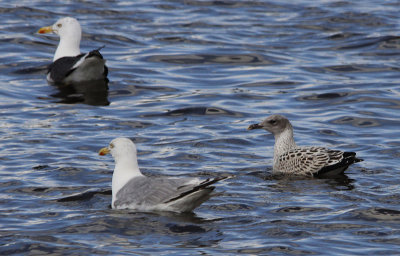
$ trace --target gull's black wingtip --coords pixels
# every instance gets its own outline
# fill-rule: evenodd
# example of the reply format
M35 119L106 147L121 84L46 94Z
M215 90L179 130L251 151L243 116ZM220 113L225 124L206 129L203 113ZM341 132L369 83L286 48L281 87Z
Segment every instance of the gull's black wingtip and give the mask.
M360 158L359 158L355 157L354 159L354 163L361 162L365 160Z
M102 45L102 46L94 50L99 51L102 49L106 47L106 45Z

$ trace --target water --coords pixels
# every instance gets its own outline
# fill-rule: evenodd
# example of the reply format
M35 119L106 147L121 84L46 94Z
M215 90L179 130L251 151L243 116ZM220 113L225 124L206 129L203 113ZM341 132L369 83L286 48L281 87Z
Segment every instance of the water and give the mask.
M399 172L400 140L398 136L400 99L399 84L399 2L394 0L380 2L368 1L298 1L290 4L278 1L110 1L106 2L74 1L38 1L0 2L2 22L0 33L0 124L1 128L0 235L0 254L38 254L191 255L261 254L276 255L329 255L348 254L357 255L398 254L400 246ZM140 213L110 210L110 191L113 162L111 157L99 157L96 152L118 136L131 137L138 144L140 169L148 175L177 175L199 177L235 174L236 178L222 182L216 189L224 194L211 198L192 214ZM294 124L296 141L300 145L322 145L355 152L366 161L351 166L345 176L335 179L281 178L271 176L273 137L262 131L246 131L248 125L259 121L273 113L285 114ZM77 91L48 85L45 79L45 67L51 60L58 41L57 37L35 34L38 28L52 24L66 14L80 19L84 34L81 47L84 52L106 44L102 52L110 69L108 90L95 95L90 91Z

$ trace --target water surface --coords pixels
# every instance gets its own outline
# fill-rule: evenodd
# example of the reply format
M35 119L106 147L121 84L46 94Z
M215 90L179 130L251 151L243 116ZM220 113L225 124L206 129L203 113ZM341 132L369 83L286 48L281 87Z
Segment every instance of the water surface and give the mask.
M399 3L395 1L298 1L289 4L279 1L192 1L115 1L101 2L79 1L38 1L0 2L2 22L0 32L0 138L2 142L0 173L0 251L2 255L21 254L42 254L195 255L257 254L280 255L358 255L397 254L400 248L399 169L400 144L399 133L400 94L398 82L400 68ZM197 209L194 214L142 213L109 209L113 162L111 157L100 157L96 153L114 137L131 137L138 146L141 171L149 176L174 175L205 177L233 174L237 177L220 183L216 190L224 193L214 197ZM325 145L333 148L354 151L365 161L350 167L345 176L333 179L285 178L271 176L273 137L262 131L246 131L247 126L275 113L285 114L293 122L297 144L302 145ZM83 27L82 52L106 45L102 51L110 71L108 89L94 94L90 87L83 90L51 86L45 80L46 65L50 63L58 42L57 36L36 34L38 28L53 24L58 18L69 15L76 17Z

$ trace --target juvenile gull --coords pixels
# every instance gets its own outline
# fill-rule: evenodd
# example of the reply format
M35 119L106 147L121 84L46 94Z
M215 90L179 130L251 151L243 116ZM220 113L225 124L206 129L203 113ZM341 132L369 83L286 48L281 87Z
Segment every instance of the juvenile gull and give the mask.
M248 127L248 130L259 129L264 129L272 133L275 138L273 166L273 172L276 173L318 176L327 176L336 175L342 173L352 164L363 160L356 157L356 152L344 152L337 150L333 150L322 147L300 147L296 145L293 135L293 128L288 119L280 115L271 115L259 124L253 124Z
M210 198L211 194L215 187L209 186L219 181L229 178L231 176L201 180L197 178L150 177L147 177L141 173L138 166L136 145L130 139L126 138L116 138L110 142L109 146L101 149L98 155L104 155L111 153L115 161L115 166L112 179L112 200L111 207L117 209L132 209L140 211L160 211L189 212L191 211Z
M99 51L102 47L85 54L81 54L80 50L81 32L81 27L79 23L75 18L69 17L63 17L51 26L43 27L38 30L39 34L48 33L54 33L60 36L59 44L53 58L53 63L48 68L47 80L52 83L65 84L76 83L88 81L107 79L108 69L105 65L105 61Z

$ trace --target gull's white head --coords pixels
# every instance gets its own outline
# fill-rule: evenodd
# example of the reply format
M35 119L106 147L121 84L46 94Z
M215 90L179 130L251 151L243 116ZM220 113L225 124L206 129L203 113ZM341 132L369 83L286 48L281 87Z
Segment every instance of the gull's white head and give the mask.
M99 151L99 155L105 155L109 153L111 153L111 154L116 162L116 163L126 158L133 159L137 160L137 150L135 145L130 139L120 137L122 138L117 138L112 140L109 145L108 147L103 148Z
M52 26L53 32L60 36L60 38L67 37L73 37L81 39L81 35L82 31L81 32L81 27L77 19L70 17L66 17L60 19Z
M110 142L109 146L103 148L99 151L99 155L105 155L109 153L113 156L115 162L115 166L112 181L112 206L114 209L114 204L118 191L131 179L138 176L142 176L138 166L137 157L137 152L135 144L131 140L127 138L116 138Z
M61 18L55 23L51 26L43 27L37 31L41 34L48 33L54 33L60 36L60 42L56 51L53 61L54 61L62 57L71 56L76 56L80 54L80 50L79 47L82 33L80 24L79 24L78 20L72 17L65 17Z

